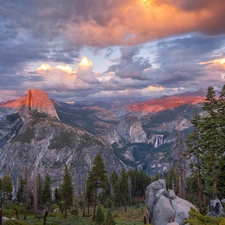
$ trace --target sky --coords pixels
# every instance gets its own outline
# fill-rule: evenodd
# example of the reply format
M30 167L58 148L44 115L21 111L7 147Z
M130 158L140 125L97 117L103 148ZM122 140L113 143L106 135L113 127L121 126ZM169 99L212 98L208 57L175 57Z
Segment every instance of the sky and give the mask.
M74 102L86 99L92 99L136 97L153 98L188 91L194 91L212 86L217 90L221 89L225 81L225 0L0 0L0 102L12 99L25 95L28 89L42 89L52 98L62 101Z

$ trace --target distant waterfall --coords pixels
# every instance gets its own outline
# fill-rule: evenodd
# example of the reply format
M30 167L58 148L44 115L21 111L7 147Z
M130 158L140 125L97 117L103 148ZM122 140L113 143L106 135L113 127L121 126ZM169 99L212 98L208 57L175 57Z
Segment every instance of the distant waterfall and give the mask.
M164 135L156 135L155 140L154 147L157 148L163 144L164 142Z

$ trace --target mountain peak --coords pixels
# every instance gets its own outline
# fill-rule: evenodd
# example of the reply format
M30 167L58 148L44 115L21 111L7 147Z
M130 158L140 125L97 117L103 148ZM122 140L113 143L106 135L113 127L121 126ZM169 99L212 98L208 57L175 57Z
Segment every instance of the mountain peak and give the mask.
M155 113L169 109L173 109L183 105L190 104L195 104L200 103L205 101L206 90L202 89L199 90L194 92L184 92L184 93L167 96L163 96L159 98L152 99L147 101L136 104L130 105L128 107L129 110L139 112L148 112Z
M47 93L42 90L38 89L29 90L31 89L29 89L25 99L25 101L20 102L22 103L19 111L23 114L25 113L25 117L27 113L27 111L34 111L34 110L41 113L45 113L53 117L56 117L59 121L59 119L53 104L51 100L49 98L47 94Z
M24 96L15 100L10 101L5 103L6 104L1 105L1 108L10 108L14 111L19 113L20 117L24 120L25 119L29 116L29 112L32 111L36 111L40 113L45 113L52 117L57 118L59 121L59 118L54 107L53 103L49 97L48 97L47 93L42 90L38 89L29 89L27 95Z

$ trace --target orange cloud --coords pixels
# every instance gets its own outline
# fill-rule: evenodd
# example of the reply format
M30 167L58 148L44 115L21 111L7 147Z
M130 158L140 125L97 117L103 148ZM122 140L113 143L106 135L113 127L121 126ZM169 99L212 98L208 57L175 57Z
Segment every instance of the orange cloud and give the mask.
M46 64L42 64L39 68L36 69L39 71L45 71L51 69L50 65Z
M116 2L111 8L103 9L97 20L94 15L90 16L89 20L83 20L81 24L69 23L66 26L66 35L73 43L102 46L127 44L132 45L143 43L152 40L168 36L197 31L208 33L225 33L224 23L225 17L225 7L224 0L204 1L204 3L198 4L192 1L192 5L197 5L191 8L191 4L183 2L178 4L179 1L171 0L125 0L120 2Z
M220 59L211 60L211 61L201 62L198 64L203 65L213 63L225 64L225 58L218 58Z

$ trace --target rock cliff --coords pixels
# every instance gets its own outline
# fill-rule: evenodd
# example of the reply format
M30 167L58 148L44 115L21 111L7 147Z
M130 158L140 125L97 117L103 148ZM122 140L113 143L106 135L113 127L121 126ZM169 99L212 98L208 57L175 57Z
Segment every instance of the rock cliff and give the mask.
M17 178L24 173L25 166L27 166L33 175L35 167L40 174L45 175L47 172L51 177L52 185L56 187L62 182L63 170L66 164L67 164L70 170L76 191L83 190L87 172L91 169L94 157L98 153L100 153L105 163L107 170L111 172L114 170L118 172L122 166L118 159L114 156L112 147L105 141L81 129L64 124L56 120L44 116L44 114L39 114L35 113L30 116L22 125L17 135L9 142L4 145L0 152L0 175L3 176L8 170L11 173L15 187L17 188Z
M51 117L55 118L59 120L59 118L52 102L44 91L37 89L33 89L35 90L28 90L28 94L24 96L13 101L10 101L0 105L0 120L3 120L5 117L14 113L18 113L22 120L24 120L29 117L29 113L32 111L35 111L40 113L44 113Z

